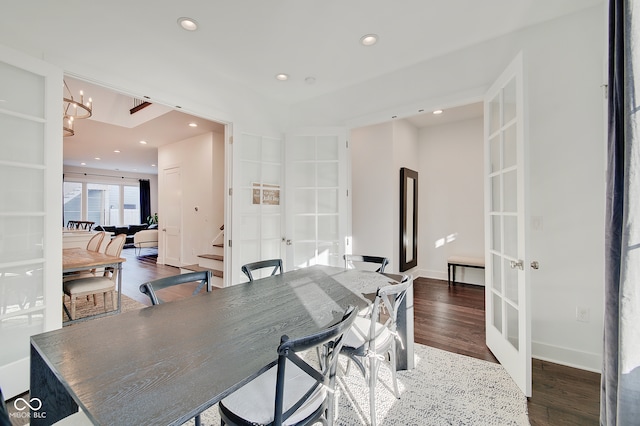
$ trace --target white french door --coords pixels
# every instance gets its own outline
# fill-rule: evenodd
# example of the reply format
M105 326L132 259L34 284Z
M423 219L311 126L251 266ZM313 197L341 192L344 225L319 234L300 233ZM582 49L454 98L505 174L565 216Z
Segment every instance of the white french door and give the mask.
M282 138L244 133L240 133L234 144L233 159L234 163L233 196L232 269L232 277L227 283L243 282L248 280L241 272L241 266L250 262L275 258L283 258L283 207L284 203L283 164L284 152Z
M520 53L486 93L484 103L485 125L485 245L486 267L485 271L486 341L488 347L513 378L526 396L531 396L531 332L529 274L526 252L527 227L525 204L527 200L526 137L523 79L523 59Z
M333 266L343 266L348 223L347 206L347 158L346 131L341 128L323 128L297 132L288 134L286 138L286 175L287 179L286 238L287 255L286 263L289 270L317 264Z
M0 343L0 386L6 399L27 391L29 387L30 336L61 327L62 319L62 251L62 89L63 77L62 70L33 58L0 46L0 154Z

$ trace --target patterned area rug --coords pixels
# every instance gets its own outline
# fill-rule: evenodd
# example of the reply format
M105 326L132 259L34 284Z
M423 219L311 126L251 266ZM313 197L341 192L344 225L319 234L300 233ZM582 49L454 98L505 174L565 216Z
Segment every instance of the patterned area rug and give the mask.
M398 382L401 398L394 398L390 372L384 363L381 369L376 394L376 416L378 425L474 425L493 425L497 426L514 425L529 425L526 399L501 365L416 344L415 349L415 370L398 372ZM337 382L336 397L338 401L335 424L347 426L356 425L370 425L368 389L359 370L352 365L348 376L344 375L343 363ZM203 425L220 425L217 404L201 415Z
M97 300L97 305L93 306L93 299L89 300L85 298L78 298L76 302L76 319L87 317L105 312L104 308L102 295L98 295ZM145 305L122 294L122 312L124 312L145 307ZM64 294L64 304L70 311L70 300L68 296ZM107 311L113 310L112 304L110 298L107 298ZM63 322L69 321L69 318L63 309Z

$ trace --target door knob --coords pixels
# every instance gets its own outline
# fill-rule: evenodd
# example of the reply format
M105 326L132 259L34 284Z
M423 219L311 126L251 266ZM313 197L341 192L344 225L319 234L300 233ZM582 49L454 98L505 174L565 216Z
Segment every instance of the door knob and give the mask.
M523 262L522 260L515 261L511 260L513 261L510 261L510 265L511 269L515 269L517 268L521 270L523 270L524 269Z
M288 246L292 245L292 241L289 239L286 240L286 245L290 245Z
M532 269L537 270L538 270L540 266L538 261L532 261L530 265Z

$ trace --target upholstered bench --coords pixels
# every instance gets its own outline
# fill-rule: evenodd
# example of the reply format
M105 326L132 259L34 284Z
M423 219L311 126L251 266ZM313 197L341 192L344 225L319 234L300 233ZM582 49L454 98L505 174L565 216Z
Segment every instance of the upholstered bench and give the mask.
M456 266L474 268L485 269L485 262L483 258L466 257L456 256L450 256L447 261L448 265L448 285L450 286L453 281L455 286L455 270Z

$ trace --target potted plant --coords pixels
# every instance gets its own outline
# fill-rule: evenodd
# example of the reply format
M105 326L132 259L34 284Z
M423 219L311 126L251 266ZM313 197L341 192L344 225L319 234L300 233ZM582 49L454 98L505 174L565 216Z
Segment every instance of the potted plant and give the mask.
M156 225L157 227L158 221L158 213L154 213L154 214L147 217L147 221L148 225Z

